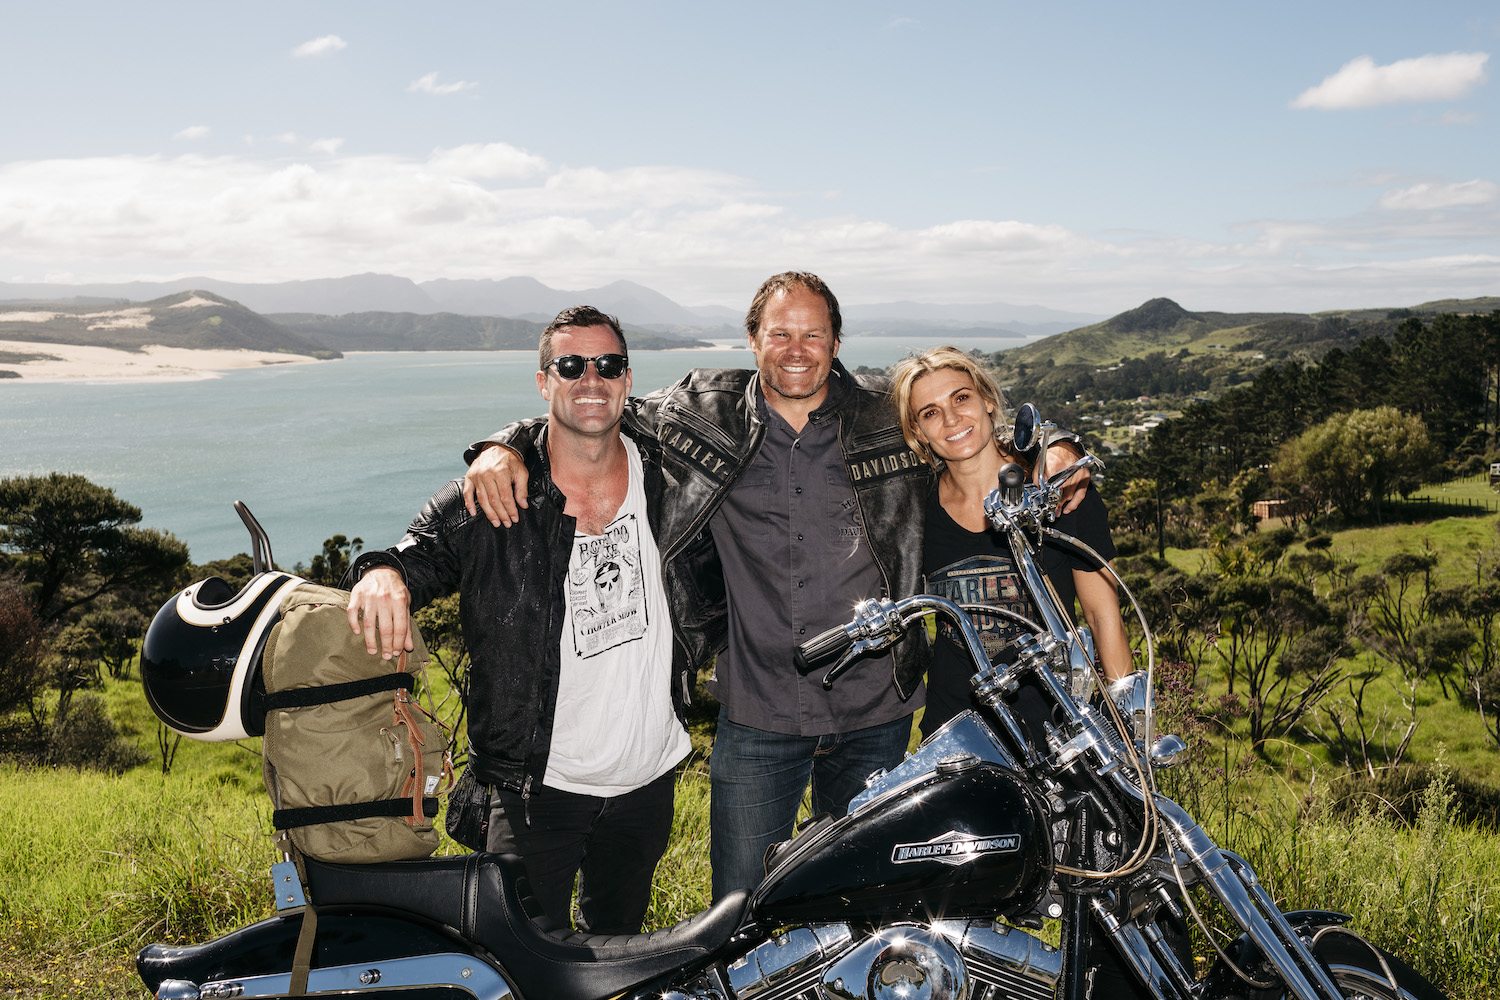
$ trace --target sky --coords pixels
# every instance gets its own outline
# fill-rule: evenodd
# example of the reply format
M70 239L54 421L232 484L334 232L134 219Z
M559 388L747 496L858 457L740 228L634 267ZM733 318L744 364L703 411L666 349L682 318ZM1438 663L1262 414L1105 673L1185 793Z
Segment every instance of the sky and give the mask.
M582 289L628 278L687 304L742 308L765 275L794 268L819 272L845 302L1017 303L1109 315L1164 295L1193 310L1319 311L1500 294L1500 5L1488 2L1032 3L747 3L259 2L253 4L0 0L7 44L0 82L0 281L70 283L207 277L256 283L383 272L416 279L533 277L557 288Z

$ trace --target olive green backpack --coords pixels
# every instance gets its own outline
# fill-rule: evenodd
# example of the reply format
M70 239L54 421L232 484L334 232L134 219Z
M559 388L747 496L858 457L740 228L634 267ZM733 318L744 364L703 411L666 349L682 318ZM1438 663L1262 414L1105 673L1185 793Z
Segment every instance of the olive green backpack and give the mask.
M434 825L439 799L453 782L448 732L411 697L415 677L406 670L406 654L392 661L367 653L363 636L352 631L347 620L348 592L306 583L290 590L280 603L281 619L270 632L262 661L267 711L263 750L263 775L274 805L273 827L302 854L325 862L368 863L421 858L434 853L440 838ZM427 651L413 625L414 659L426 663Z

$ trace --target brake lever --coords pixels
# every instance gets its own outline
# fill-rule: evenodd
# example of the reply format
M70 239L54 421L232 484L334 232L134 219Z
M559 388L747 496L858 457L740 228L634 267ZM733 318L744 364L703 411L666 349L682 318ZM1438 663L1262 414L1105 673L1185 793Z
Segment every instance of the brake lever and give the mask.
M835 679L852 667L856 661L866 653L885 648L893 643L860 639L855 641L843 655L823 677L821 683L824 690L831 690Z
M807 660L803 654L807 647L827 648L830 640L840 633L853 639L850 646L822 679L822 685L826 691L831 689L833 681L863 655L890 647L904 637L904 624L896 604L888 600L866 599L856 604L854 621L847 626L832 629L810 641L797 649L799 670Z
M1096 469L1101 476L1105 472L1104 462L1089 452L1080 458L1056 473L1049 475L1046 480L1047 488L1057 489L1079 471L1086 468L1092 471Z

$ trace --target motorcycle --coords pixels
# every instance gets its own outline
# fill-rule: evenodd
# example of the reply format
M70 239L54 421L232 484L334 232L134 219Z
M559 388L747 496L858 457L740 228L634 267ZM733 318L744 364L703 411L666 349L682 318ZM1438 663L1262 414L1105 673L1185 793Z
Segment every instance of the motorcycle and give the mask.
M1000 609L927 595L861 602L851 621L802 644L798 669L827 669L825 686L868 654L901 641L910 622L935 613L957 628L972 659L975 708L957 715L892 770L873 773L844 816L815 816L768 855L764 881L671 928L630 936L596 936L554 927L541 917L517 858L483 853L368 866L284 861L273 868L278 915L197 946L149 945L136 958L141 978L157 997L179 1000L377 992L404 998L706 1000L1074 1000L1110 996L1181 1000L1441 1000L1442 994L1402 961L1362 940L1338 912L1279 910L1247 861L1215 843L1186 811L1156 790L1155 773L1181 757L1183 741L1154 733L1149 632L1147 668L1100 690L1090 634L1064 614L1040 569L1039 547L1050 536L1084 547L1053 528L1062 485L1082 467L1101 466L1091 455L1049 476L1045 458L1054 427L1027 404L1017 418L1013 444L1038 460L1033 473L1008 465L985 505L989 521L1007 537L1040 622ZM1018 618L1026 631L1008 662L990 662L970 615L974 612ZM1205 907L1238 926L1239 937L1224 948L1206 931ZM1216 954L1201 971L1188 947L1193 923ZM1061 933L1056 947L1040 933L1049 919Z

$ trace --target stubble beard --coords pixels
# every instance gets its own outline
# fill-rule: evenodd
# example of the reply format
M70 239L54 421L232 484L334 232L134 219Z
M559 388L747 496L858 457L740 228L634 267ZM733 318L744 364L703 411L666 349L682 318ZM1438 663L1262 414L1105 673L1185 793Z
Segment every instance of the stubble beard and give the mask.
M788 391L780 379L779 371L772 366L771 371L761 370L762 379L766 387L782 398L793 400L807 399L816 395L826 387L831 373L825 373L817 383L805 392Z

